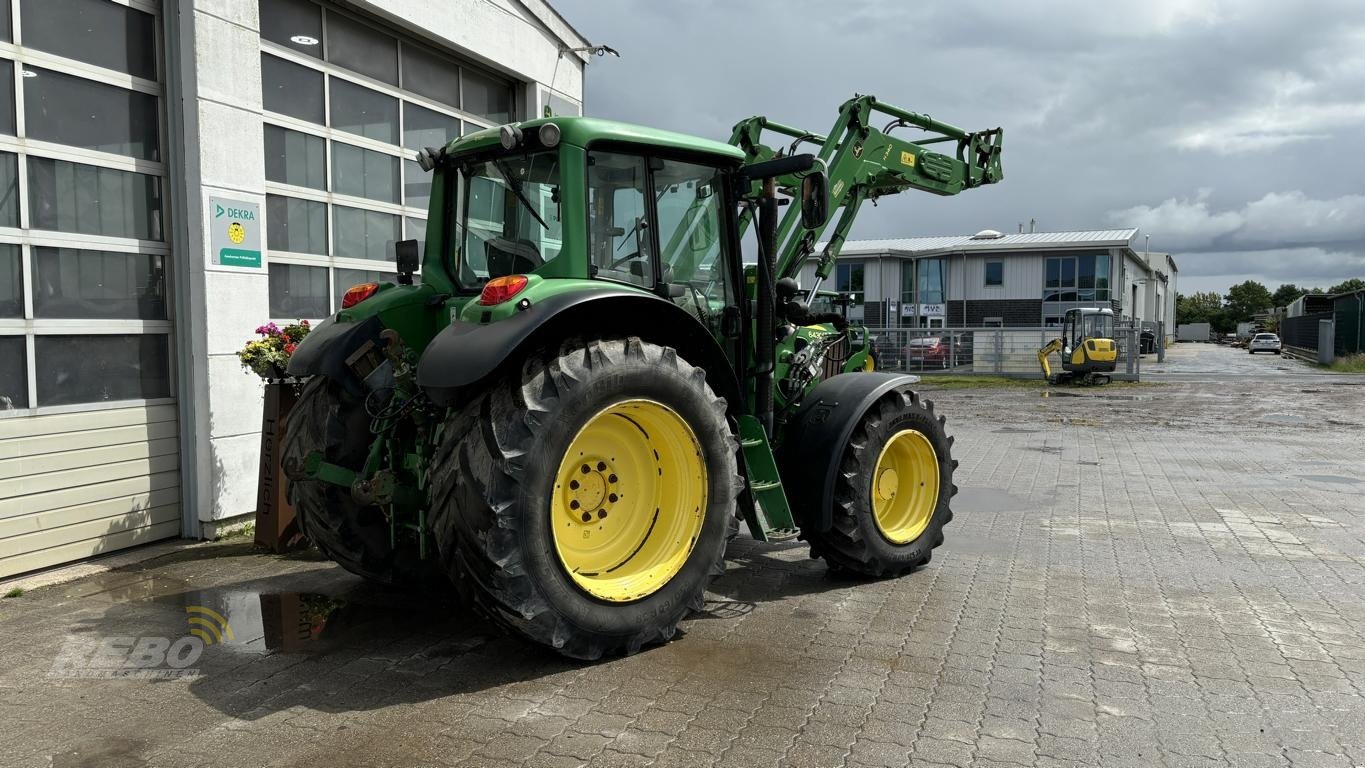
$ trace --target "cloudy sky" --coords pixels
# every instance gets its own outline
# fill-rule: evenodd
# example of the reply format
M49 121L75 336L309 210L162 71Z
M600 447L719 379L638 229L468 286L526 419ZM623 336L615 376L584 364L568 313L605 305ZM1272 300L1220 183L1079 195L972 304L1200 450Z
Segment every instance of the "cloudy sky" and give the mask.
M1244 279L1327 286L1350 276L1365 276L1365 0L1059 0L898 2L891 0L796 0L738 3L719 0L553 0L556 7L589 39L618 48L623 58L595 58L587 69L586 113L726 139L735 121L757 113L823 133L832 124L838 104L859 91L971 130L1003 125L1005 182L947 199L912 192L888 198L861 216L853 237L888 237L971 233L987 227L1009 232L1031 219L1049 231L1135 226L1151 236L1151 249L1178 254L1181 293L1223 289Z

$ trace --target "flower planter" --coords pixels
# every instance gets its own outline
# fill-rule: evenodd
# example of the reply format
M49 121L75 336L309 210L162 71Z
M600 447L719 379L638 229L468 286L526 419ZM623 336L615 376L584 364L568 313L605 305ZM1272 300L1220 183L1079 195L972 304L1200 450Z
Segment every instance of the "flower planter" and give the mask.
M281 378L266 382L262 423L257 505L255 520L255 543L279 553L307 545L287 497L287 480L281 465L287 418L297 399L296 386Z

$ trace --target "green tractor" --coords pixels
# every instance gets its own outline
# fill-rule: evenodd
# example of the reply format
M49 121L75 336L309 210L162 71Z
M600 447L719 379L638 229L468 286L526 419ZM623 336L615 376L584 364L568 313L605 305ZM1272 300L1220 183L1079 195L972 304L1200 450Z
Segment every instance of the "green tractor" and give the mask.
M348 289L339 311L311 333L292 356L288 373L308 380L288 423L284 459L291 499L306 534L324 554L363 578L410 588L449 581L481 613L513 632L573 658L594 659L668 641L685 615L699 607L741 518L762 542L802 537L833 569L873 577L895 577L927 562L949 519L954 465L943 419L912 388L917 378L872 371L867 332L804 304L828 275L861 203L910 188L946 195L1000 180L1000 129L970 133L860 95L844 104L828 137L753 118L738 124L729 144L591 118L544 118L473 133L417 158L435 176L419 285L416 241L396 244L397 281ZM817 283L802 294L794 279L803 261L818 260ZM765 131L790 137L790 149L761 144ZM889 133L903 125L927 132L912 142ZM815 245L837 211L838 220L818 257ZM882 131L870 125L877 112L892 118ZM955 146L954 156L932 150L938 142Z

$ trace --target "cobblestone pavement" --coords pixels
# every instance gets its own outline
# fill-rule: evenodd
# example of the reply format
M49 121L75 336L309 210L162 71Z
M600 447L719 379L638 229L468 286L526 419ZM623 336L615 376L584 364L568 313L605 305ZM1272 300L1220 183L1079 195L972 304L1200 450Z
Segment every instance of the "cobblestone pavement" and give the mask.
M138 566L0 601L0 763L6 765L467 766L1342 766L1365 765L1365 463L1358 438L1365 423L1365 381L1341 377L1319 384L1285 376L1049 393L1026 389L933 392L956 437L960 490L947 542L928 567L897 581L834 580L798 546L736 541L704 612L685 623L686 634L667 646L592 666L570 664L486 629L443 598L418 599L377 590L314 558L255 555L246 543L197 547ZM67 637L184 636L188 606L210 606L229 618L235 637L204 649L193 679L161 681L60 679L49 675Z

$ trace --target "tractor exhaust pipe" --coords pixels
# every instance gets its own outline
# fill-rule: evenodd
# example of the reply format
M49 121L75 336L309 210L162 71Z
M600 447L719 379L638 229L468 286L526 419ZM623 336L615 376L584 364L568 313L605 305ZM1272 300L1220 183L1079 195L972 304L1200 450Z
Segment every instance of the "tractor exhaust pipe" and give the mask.
M775 365L775 288L774 280L776 239L779 217L775 178L769 177L763 180L763 192L758 204L757 234L759 246L756 294L757 313L756 322L756 365L755 376L756 414L770 440L773 436L773 376Z

